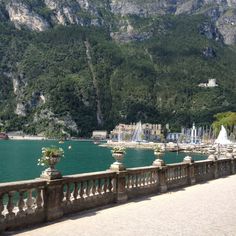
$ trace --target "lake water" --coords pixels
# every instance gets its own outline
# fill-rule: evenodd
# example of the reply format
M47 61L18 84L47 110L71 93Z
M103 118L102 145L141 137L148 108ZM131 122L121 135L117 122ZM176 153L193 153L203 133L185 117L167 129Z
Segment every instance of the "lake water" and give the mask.
M65 152L65 156L57 166L57 169L61 171L63 175L75 174L98 171L103 171L109 168L109 167L114 161L109 148L101 147L90 141L67 141L61 145L56 141L18 141L8 140L6 141L0 141L0 182L4 182L22 180L38 178L44 168L37 165L37 160L41 155L41 151L42 147L46 147L52 145L56 145L62 147ZM127 149L127 153L125 157L124 163L126 167L138 167L151 165L155 158L153 150L135 149ZM183 158L188 154L184 153L169 153L164 154L164 160L167 164L172 163L182 162ZM190 154L196 160L202 160L206 158L205 156ZM73 147L69 150L67 146Z

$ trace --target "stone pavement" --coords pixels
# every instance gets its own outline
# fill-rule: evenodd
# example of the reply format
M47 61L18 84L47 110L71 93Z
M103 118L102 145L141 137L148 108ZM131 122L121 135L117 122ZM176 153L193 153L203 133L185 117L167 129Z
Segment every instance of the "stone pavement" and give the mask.
M200 235L213 236L223 235L230 236L236 236L236 175L204 183L181 189L160 195L137 199L121 205L115 205L105 208L87 211L82 213L65 217L59 221L38 226L37 228L31 228L24 231L13 232L9 232L4 235L31 236L73 236L77 235L82 236L155 236L163 235L185 236L202 236Z

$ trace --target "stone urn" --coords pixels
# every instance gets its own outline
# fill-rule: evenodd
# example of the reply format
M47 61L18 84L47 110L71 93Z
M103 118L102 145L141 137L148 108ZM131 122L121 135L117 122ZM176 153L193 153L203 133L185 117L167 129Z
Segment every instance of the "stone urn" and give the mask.
M54 155L56 156L47 157L48 159L48 163L49 167L43 171L40 177L46 179L52 180L54 179L58 179L62 178L62 176L60 172L55 168L55 165L62 159L60 158L62 157Z
M183 161L184 163L188 163L189 164L194 163L194 161L192 157L191 156L188 156L184 157Z
M110 170L120 171L125 170L124 163L123 165L123 161L125 154L125 152L113 152L112 155L115 160L115 162L110 166Z
M165 166L165 164L163 158L164 154L164 150L162 149L158 149L160 150L154 150L154 154L156 158L153 163L153 166Z
M42 148L42 155L40 159L38 159L38 165L45 166L49 167L43 171L40 177L46 179L51 180L63 178L60 172L55 168L55 165L60 161L63 156L64 158L64 153L63 149L55 146L51 146L51 147Z

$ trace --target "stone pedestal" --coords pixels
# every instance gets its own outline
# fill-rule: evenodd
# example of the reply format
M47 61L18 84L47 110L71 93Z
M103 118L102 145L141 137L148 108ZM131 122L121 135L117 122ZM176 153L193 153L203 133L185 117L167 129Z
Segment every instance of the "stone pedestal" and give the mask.
M123 163L124 153L120 152L116 152L118 153L113 153L112 155L115 159L116 160L112 165L111 163L110 170L115 171L124 171L125 169L125 167Z
M61 160L61 156L59 155L51 155L47 157L42 157L45 158L47 161L48 159L48 164L49 168L48 168L42 172L42 173L40 177L41 178L49 180L61 179L62 177L61 173L57 170L56 171L55 165Z
M39 177L41 178L49 180L61 179L62 177L61 173L57 170L55 169L53 169L49 167L50 168L48 168L42 172L41 176Z
M216 151L214 147L210 148L209 151L210 155L208 156L208 160L212 161L216 161L217 159L216 155L215 154Z
M193 164L194 162L192 157L188 156L186 156L183 161L184 163L189 164L188 167L188 181L190 185L192 185L196 183L195 174L194 164Z
M227 158L232 158L230 159L234 158L233 153L233 148L231 147L227 147L226 152L227 150L226 157Z
M165 166L165 163L163 159L162 160L164 153L161 149L160 151L156 152L155 150L154 153L155 157L156 155L156 159L154 161L152 165L155 166L160 167Z

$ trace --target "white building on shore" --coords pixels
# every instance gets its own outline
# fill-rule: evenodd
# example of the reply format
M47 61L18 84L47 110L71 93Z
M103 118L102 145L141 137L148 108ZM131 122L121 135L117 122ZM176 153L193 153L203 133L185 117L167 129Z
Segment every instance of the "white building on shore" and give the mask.
M218 87L218 84L216 83L216 79L210 79L209 78L208 83L201 83L197 86L201 87L206 88L211 88Z

